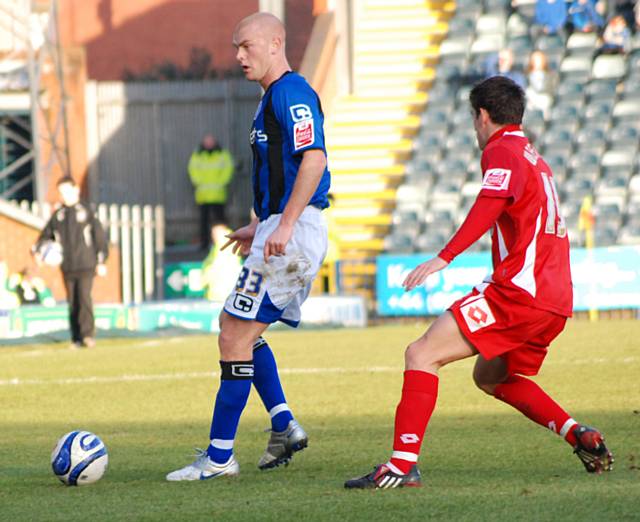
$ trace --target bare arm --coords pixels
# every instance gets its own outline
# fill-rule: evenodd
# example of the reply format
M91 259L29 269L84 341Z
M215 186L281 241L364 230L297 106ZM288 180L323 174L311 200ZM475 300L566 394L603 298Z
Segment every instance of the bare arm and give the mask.
M286 246L292 236L295 224L315 192L326 167L326 159L324 151L319 149L312 149L304 152L302 161L300 165L290 198L285 207L279 224L275 231L271 234L265 243L264 256L266 262L271 255L281 255L285 253Z

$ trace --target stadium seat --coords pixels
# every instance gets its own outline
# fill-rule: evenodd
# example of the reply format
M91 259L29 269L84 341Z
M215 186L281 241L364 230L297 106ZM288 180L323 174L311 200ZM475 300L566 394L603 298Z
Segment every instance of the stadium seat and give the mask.
M443 248L449 238L440 232L432 231L427 230L416 239L415 244L415 251L436 254Z
M608 136L608 141L610 149L625 148L630 149L634 147L637 147L640 141L640 132L636 126L621 123L611 130Z
M384 249L386 252L401 253L410 253L414 251L414 238L406 234L395 232L385 237L384 242Z
M519 13L515 12L510 15L508 19L506 28L508 37L511 38L522 36L529 36L529 24Z
M582 200L584 196L592 194L594 186L594 184L590 179L580 178L573 176L565 181L563 188L561 190L566 200Z
M597 120L604 123L609 121L611 117L613 105L613 101L608 101L600 100L598 101L592 101L588 104L586 106L584 110L584 120Z
M636 99L630 99L617 102L613 108L613 115L617 122L624 121L628 121L637 123L640 119L640 100Z
M635 154L635 150L627 150L610 150L606 151L602 158L601 163L601 167L613 167L611 166L619 167L623 166L626 167L631 168Z
M623 245L636 245L640 244L640 223L636 224L628 224L622 227L618 235L617 242Z
M607 198L611 196L619 197L623 200L627 192L627 187L628 177L623 174L622 175L614 176L611 175L603 177L598 183L595 193L599 200L603 198Z
M468 55L470 46L472 41L472 37L468 36L459 36L452 38L448 38L441 43L440 50L440 56L443 57L450 55Z
M622 88L622 92L625 94L632 93L636 93L640 92L640 77L627 77L623 83Z
M506 31L506 20L504 14L483 14L478 19L476 23L476 33L480 35L504 35Z
M607 139L607 133L601 128L584 127L577 134L576 138L576 142L580 148L583 144L587 150L590 145L604 145Z
M595 245L604 247L609 246L615 245L617 236L617 227L611 226L606 226L600 227L596 226L594 236Z
M551 110L550 118L554 125L564 126L564 125L573 123L578 121L578 116L579 118L581 108L579 104L581 100L577 100L576 103L569 104L569 102L554 106Z
M448 34L447 38L443 44L449 40L453 38L460 37L465 37L473 35L475 31L475 25L473 20L467 18L463 18L456 16L449 21Z
M561 61L560 68L560 72L569 75L573 73L586 73L587 77L591 69L591 60L589 57L581 56L568 56ZM574 75L577 77L579 74Z
M617 86L617 82L614 80L603 79L605 80L592 80L586 88L586 93L590 101L611 100L615 98Z
M487 56L492 53L497 53L504 45L504 39L501 35L491 34L479 35L477 39L473 41L470 50L471 54L476 56L480 55L483 56Z
M581 82L577 82L567 81L561 83L558 87L556 92L556 96L560 99L574 99L582 97L585 89L585 85Z
M618 79L622 78L626 73L626 66L625 57L620 55L600 55L593 61L592 76L596 79L609 79L613 78Z
M533 49L533 45L531 40L528 35L521 35L514 37L510 37L507 42L506 46L514 51L516 64L517 62L518 64L519 58L524 61L526 67L526 62L528 62L529 54Z
M573 32L569 37L566 43L567 50L572 52L578 50L582 50L586 49L592 52L595 48L598 38L597 33L591 33Z
M564 40L558 35L541 35L536 42L536 48L547 53L557 50L564 52L565 47Z

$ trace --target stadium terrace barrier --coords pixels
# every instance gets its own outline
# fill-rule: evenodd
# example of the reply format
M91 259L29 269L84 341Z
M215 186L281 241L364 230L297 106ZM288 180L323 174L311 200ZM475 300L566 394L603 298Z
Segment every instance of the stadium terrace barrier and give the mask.
M163 271L165 243L164 210L162 206L141 205L109 205L102 203L97 206L97 215L105 230L111 243L120 247L122 298L124 304L140 303L155 299L162 299L164 295ZM40 205L36 202L20 201L12 201L11 203L47 221L52 214L52 206L48 204Z
M446 310L451 303L468 293L491 272L491 256L489 252L461 254L447 268L429 277L425 284L410 292L405 292L401 285L408 272L434 254L396 255L381 255L376 259L377 268L376 285L378 314L382 316L410 316L437 315ZM617 247L595 248L591 250L575 248L571 250L571 266L574 289L574 311L633 309L640 309L640 247Z

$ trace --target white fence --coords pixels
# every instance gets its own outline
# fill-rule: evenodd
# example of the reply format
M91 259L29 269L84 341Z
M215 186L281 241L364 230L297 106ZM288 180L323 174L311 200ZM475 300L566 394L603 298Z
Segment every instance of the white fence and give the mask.
M123 303L129 304L163 298L164 273L165 227L164 209L162 206L140 205L108 205L103 203L97 206L97 216L105 229L111 244L119 246L121 263L121 283ZM11 203L47 221L53 212L50 204L40 206L37 202L20 201L11 201Z

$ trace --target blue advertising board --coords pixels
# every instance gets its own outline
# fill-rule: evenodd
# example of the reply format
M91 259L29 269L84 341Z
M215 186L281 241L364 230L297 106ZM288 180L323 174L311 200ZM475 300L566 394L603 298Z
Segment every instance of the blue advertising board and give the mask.
M394 255L382 255L377 258L376 288L379 314L385 316L428 315L440 314L453 302L469 292L491 272L491 258L489 252L461 254L446 269L430 276L424 284L410 292L405 292L401 284L408 273L419 264L430 258L434 254ZM571 249L571 266L574 289L574 311L584 311L593 306L598 309L640 308L640 247L594 248L591 252L584 249Z

